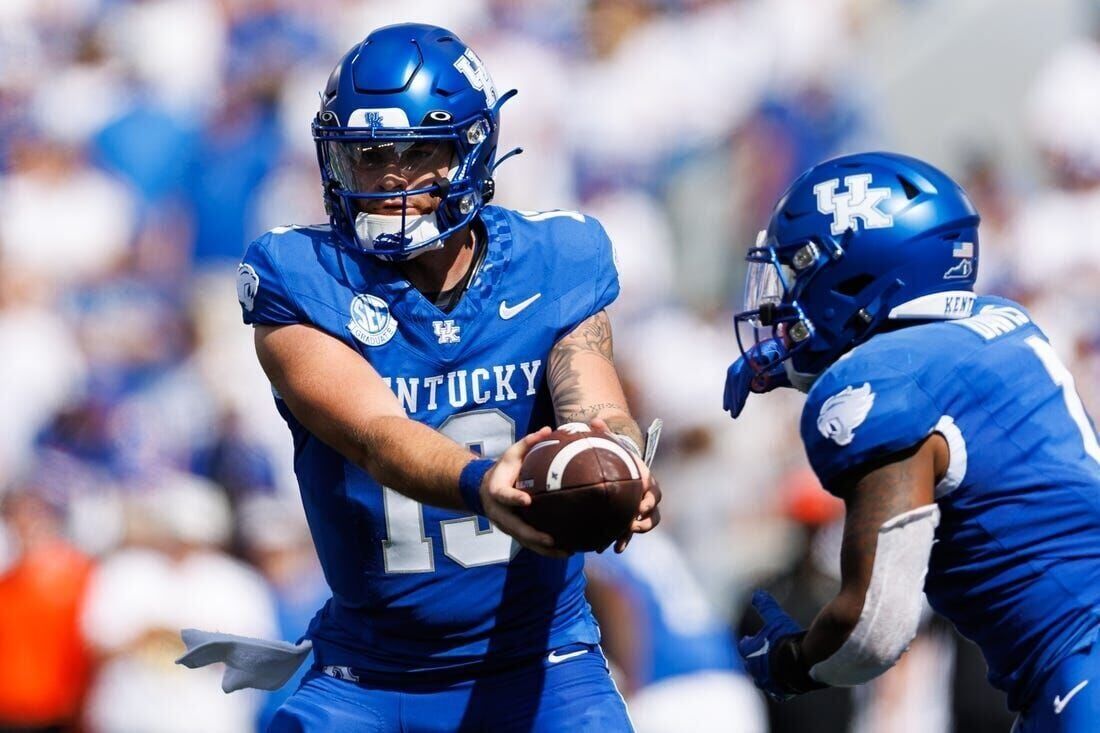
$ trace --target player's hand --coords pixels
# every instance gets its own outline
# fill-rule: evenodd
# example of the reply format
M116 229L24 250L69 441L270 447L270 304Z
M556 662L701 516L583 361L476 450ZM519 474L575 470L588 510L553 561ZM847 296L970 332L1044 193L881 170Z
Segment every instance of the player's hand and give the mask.
M638 508L638 512L629 531L617 540L615 546L615 552L620 553L624 551L634 533L645 533L650 531L660 523L660 513L658 505L662 497L659 485L644 462L639 460L639 466L643 481L644 491L643 496Z
M783 642L791 637L800 635L804 631L780 606L770 594L758 589L752 595L752 606L764 620L765 624L761 631L752 636L742 637L738 644L738 649L756 686L775 701L783 701L795 696L792 692L784 688L773 678L771 664L776 648Z
M662 497L661 491L657 480L652 475L648 465L631 451L632 456L638 466L644 489L637 513L629 530L615 542L615 552L620 553L625 550L633 534L649 532L660 522L660 513L658 507ZM613 434L613 432L604 420L596 417L590 424L593 429Z
M732 418L737 418L742 411L750 393L765 393L777 388L791 385L783 364L787 352L780 339L769 339L755 345L744 355L736 360L728 369L724 392L723 409L730 413Z
M539 531L521 519L516 508L530 506L532 500L529 494L515 487L524 457L531 447L547 437L551 431L547 426L536 432L529 434L508 448L483 478L480 490L480 496L486 517L495 525L526 548L543 555L558 558L568 557L569 553L556 548L553 539L549 534Z

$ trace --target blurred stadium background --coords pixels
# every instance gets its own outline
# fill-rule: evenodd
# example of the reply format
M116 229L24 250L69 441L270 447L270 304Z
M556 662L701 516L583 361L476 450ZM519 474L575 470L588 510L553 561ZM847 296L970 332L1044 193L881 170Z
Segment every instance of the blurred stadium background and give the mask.
M614 309L617 355L641 423L660 415L667 424L656 471L666 489L662 532L685 559L665 579L690 567L704 602L736 634L748 589L766 583L792 608L809 615L836 588L836 508L808 476L796 429L800 396L778 393L753 401L736 424L719 409L725 367L738 355L729 317L741 299L741 257L784 185L808 165L836 153L882 147L927 158L964 182L983 216L980 288L1021 299L1050 333L1093 415L1100 411L1100 18L1095 3L1070 0L442 0L4 0L0 5L0 355L0 730L249 731L261 726L282 695L221 694L217 671L176 668L181 626L296 640L325 594L290 471L291 447L234 302L234 267L248 241L272 226L324 220L309 123L334 60L375 26L412 19L448 26L478 50L500 88L521 91L503 110L502 149L522 144L528 152L500 168L497 203L523 209L578 208L601 219L617 244L624 293ZM866 689L816 695L771 714L771 731L929 732L1008 730L1003 697L987 688L981 658L933 618L900 666ZM750 730L735 714L723 729Z

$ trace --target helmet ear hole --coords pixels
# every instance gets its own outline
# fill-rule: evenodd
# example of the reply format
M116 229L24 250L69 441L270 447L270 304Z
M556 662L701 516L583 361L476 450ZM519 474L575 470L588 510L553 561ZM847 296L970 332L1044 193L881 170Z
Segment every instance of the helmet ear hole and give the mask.
M920 190L913 182L902 176L897 176L898 180L901 185L908 200L914 200L921 192Z

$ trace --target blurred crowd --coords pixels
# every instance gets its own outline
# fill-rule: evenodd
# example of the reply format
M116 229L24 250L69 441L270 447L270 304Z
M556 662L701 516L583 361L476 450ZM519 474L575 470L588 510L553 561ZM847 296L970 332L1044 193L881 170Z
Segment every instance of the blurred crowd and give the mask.
M808 475L796 428L801 398L785 391L754 400L735 424L719 408L725 368L738 354L730 317L741 301L742 254L787 182L808 166L834 153L891 146L874 105L850 82L865 29L893 14L912 13L939 0L329 0L5 0L0 6L0 383L0 730L245 731L260 727L285 694L220 693L218 671L178 668L179 630L188 626L295 641L326 596L290 470L291 446L234 301L233 270L248 241L276 225L325 221L309 123L334 60L376 26L412 19L450 27L478 51L500 88L521 90L503 109L501 149L526 148L499 170L496 203L522 209L577 208L602 220L617 246L623 294L613 309L617 357L640 423L659 415L666 426L656 470L666 488L663 532L695 576L703 601L734 634L748 589L763 581L813 599L836 587L836 508ZM953 161L934 161L964 183L983 217L979 289L1020 299L1052 337L1093 416L1100 413L1100 41L1085 30L1023 81L1016 109L1037 165L1025 171L1004 168L993 140L961 147ZM963 719L948 690L890 681L836 703L837 731L950 730ZM930 625L927 642L935 652L907 655L910 681L967 654L948 632ZM772 730L809 730L783 719L772 711ZM976 699L983 674L959 672Z

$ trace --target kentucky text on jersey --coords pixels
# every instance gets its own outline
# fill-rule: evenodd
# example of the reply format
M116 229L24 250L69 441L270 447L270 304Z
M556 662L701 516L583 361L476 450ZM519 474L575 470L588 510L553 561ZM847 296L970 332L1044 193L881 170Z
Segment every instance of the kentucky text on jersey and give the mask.
M250 245L238 276L238 292L247 324L306 324L336 338L367 360L392 389L408 414L483 456L496 457L521 436L555 422L544 366L554 344L587 318L609 305L619 292L610 243L599 223L574 212L546 212L528 215L488 205L480 215L486 255L459 302L445 314L406 281L396 266L338 244L327 226L279 228ZM296 472L313 540L333 596L314 618L308 631L318 664L347 667L364 680L430 678L443 681L466 676L474 665L505 665L574 643L597 644L600 635L584 596L583 558L555 559L528 552L482 517L423 505L383 485L307 431L277 396L276 405L293 434Z
M942 434L950 447L950 467L934 493L942 516L924 588L930 604L984 651L992 684L1007 692L1010 706L1017 711L1030 702L1045 677L1064 659L1093 643L1100 630L1100 445L1068 371L1045 336L1020 305L1000 298L978 297L970 318L919 325L875 336L829 368L811 389L802 420L802 433L812 465L827 486L846 471L916 445L934 431Z
M425 410L435 411L444 400L453 408L467 407L471 404L483 405L491 401L503 402L517 399L520 393L529 398L537 393L536 380L542 361L538 359L517 363L455 370L444 374L423 377L383 377L383 381L393 390L406 410L413 414L420 409L421 400L426 400ZM513 387L513 377L517 376L517 369L522 376Z
M951 296L944 299L944 316L949 316L956 317L960 314L969 313L975 300L974 296L964 295Z

